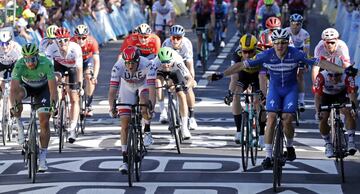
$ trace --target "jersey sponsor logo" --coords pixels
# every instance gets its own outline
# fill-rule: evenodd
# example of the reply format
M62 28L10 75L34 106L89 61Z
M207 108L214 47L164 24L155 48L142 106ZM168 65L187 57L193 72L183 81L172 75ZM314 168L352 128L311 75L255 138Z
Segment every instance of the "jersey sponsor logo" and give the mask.
M127 80L140 79L144 78L144 77L141 71L139 71L135 72L134 74L132 74L129 72L124 72L124 79Z
M66 59L59 57L55 57L55 60L61 64L64 65L75 65L76 61L75 59Z

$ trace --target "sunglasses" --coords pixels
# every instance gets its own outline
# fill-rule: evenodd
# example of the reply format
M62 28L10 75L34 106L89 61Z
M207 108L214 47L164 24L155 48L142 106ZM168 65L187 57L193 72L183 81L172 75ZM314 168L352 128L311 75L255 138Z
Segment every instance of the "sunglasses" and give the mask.
M340 73L341 74L337 73L328 73L328 76L331 77L337 77L343 75Z
M11 43L7 42L0 42L0 46L3 47L5 47L9 45Z
M143 36L145 35L143 35L138 36L141 38L139 39L148 39L150 37L147 35Z
M242 50L242 53L247 54L251 54L255 52L255 50Z
M326 41L326 44L331 45L335 45L337 43L333 41Z
M67 38L63 38L61 39L57 39L57 42L60 43L65 43L69 41L69 39Z
M182 38L182 36L171 36L171 39L174 40L181 40Z
M130 65L134 65L138 62L132 61L125 61L125 65L127 66Z
M38 61L38 57L36 56L32 56L28 57L24 57L24 62L27 63L36 63Z
M161 61L161 64L167 64L171 63L171 61Z
M289 42L290 41L279 40L275 40L273 43L277 45L281 44L285 45L283 44L288 44Z
M78 36L77 39L80 40L86 40L87 38L87 36Z

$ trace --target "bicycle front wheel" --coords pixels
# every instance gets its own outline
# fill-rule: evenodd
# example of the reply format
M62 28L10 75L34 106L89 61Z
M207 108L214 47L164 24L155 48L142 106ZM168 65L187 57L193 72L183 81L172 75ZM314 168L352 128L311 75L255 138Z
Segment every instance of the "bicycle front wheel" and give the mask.
M340 123L337 121L335 125L336 125L336 129L335 142L334 147L335 145L336 156L336 160L339 161L340 166L341 178L342 183L346 182L345 181L344 163L343 159L345 156L344 154L345 150L343 149L343 145L345 141L344 137L342 133L342 129L340 127Z
M246 171L247 171L249 155L249 149L250 145L249 140L249 136L248 113L244 112L242 115L241 130L241 145L242 149L241 150L242 156L242 160L243 170Z
M35 183L36 179L37 165L37 160L38 150L36 136L37 130L36 123L34 120L32 124L31 122L30 134L30 138L29 142L30 146L30 160L31 166L30 164L31 172L31 177L32 183Z
M3 100L2 98L2 122L1 120L2 128L2 139L4 147L6 145L6 141L9 140L9 141L11 140L10 136L12 135L10 133L9 135L8 124L8 120L9 116L8 107L7 108L8 104L7 102L8 100L6 96Z
M251 161L253 166L255 166L256 165L257 157L259 142L259 137L258 133L260 128L257 116L254 116L252 119L252 125L253 123L252 132L252 144L250 152L251 156ZM256 115L258 114L253 114Z
M277 128L276 128L274 144L274 149L273 158L274 162L273 167L273 188L274 192L276 192L276 188L281 185L282 168L283 160L283 142L282 125L280 124L278 124Z
M128 131L127 145L128 163L128 183L129 187L132 187L134 179L135 162L134 157L135 159L134 151L135 153L135 145L134 138L137 138L135 137L134 136L134 130L132 125L130 125Z
M66 104L65 100L61 100L60 106L59 117L58 116L59 122L57 124L58 128L59 138L59 153L61 153L64 146L65 136L66 125L65 124L67 116L66 109Z
M138 132L136 136L138 137L134 139L134 150L136 150L135 155L135 171L136 179L139 183L141 176L141 170L143 154L144 154L142 139L142 133L140 132ZM141 129L142 128L138 129L141 130Z
M80 130L81 134L84 135L86 120L86 101L87 97L86 94L85 94L80 97L80 118L79 122Z
M175 105L171 98L169 101L169 109L170 127L171 132L175 139L176 147L178 154L182 153L181 152L180 143L179 129L177 128L181 127L176 123L180 123L180 122L176 120L178 119L176 114Z

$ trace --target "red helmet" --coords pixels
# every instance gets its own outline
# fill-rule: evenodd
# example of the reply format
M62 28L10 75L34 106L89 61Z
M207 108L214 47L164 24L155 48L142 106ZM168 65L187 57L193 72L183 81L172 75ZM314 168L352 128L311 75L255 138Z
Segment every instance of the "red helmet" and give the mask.
M67 28L61 27L59 28L55 31L55 37L58 38L70 38L70 32Z
M270 17L266 20L266 24L265 25L267 29L280 29L281 27L281 20L279 18L275 17Z
M272 47L273 45L271 38L271 32L268 30L263 31L260 35L259 41L258 45L263 49L267 49Z
M133 61L137 62L139 60L140 56L140 51L137 47L133 46L128 46L130 47L125 48L122 53L122 58L126 61Z

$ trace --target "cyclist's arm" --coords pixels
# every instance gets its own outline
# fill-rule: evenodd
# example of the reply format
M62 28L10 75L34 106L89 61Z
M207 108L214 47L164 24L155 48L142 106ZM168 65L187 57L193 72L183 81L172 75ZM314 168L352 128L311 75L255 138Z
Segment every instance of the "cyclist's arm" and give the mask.
M324 76L322 74L318 74L316 77L313 87L313 91L315 95L315 110L317 114L319 111L320 106L321 102L321 97L323 93L324 80Z
M100 62L99 47L97 42L95 38L92 38L92 48L94 64L93 71L93 78L96 80L97 79L100 67Z
M345 83L346 88L348 96L351 102L355 104L356 108L358 108L357 93L357 86L355 85L355 81L354 77L350 76L346 76Z
M77 83L81 82L80 83L82 87L83 77L83 61L82 52L80 46L78 48L81 50L78 50L76 58L76 65L77 81L76 79Z

